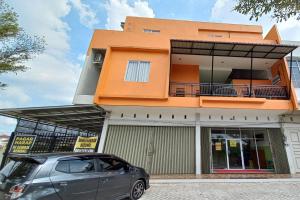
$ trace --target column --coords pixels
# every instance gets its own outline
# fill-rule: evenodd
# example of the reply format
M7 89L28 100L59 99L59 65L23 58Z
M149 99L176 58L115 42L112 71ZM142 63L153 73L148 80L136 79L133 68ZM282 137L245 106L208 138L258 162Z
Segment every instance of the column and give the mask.
M195 152L196 158L195 160L196 164L196 175L202 174L201 173L201 134L200 117L200 113L196 113L196 120L195 137L195 145L196 149L195 147L196 154Z
M103 153L104 149L105 142L106 138L107 131L109 122L109 117L110 116L106 115L103 125L103 126L100 138L98 149L98 153Z
M285 148L287 155L288 162L291 175L292 174L296 174L295 164L294 159L294 153L291 147L291 141L290 132L289 128L285 127L285 124L283 124L282 127L281 131L282 131L285 138Z

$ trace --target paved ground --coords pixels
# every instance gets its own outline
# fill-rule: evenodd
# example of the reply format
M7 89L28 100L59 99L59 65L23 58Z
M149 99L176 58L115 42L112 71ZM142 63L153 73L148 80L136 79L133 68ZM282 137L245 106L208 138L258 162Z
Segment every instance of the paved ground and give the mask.
M146 191L144 195L140 200L174 200L172 199L181 200L300 200L300 181L298 182L280 182L246 183L222 183L218 182L214 183L201 183L197 182L193 183L152 183L150 189Z

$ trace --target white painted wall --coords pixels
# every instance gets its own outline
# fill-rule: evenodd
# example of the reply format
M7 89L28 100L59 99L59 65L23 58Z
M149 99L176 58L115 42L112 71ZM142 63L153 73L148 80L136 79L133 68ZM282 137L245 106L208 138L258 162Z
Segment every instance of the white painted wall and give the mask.
M277 128L281 128L280 120L281 120L279 116L282 114L282 111L267 110L255 110L225 109L200 109L178 108L143 107L133 106L129 106L125 107L121 106L114 106L110 107L103 107L110 112L110 118L105 120L99 145L98 152L103 152L106 136L107 129L108 125L126 125L161 126L191 126L195 127L195 150L196 174L201 174L201 126L206 127L248 127ZM286 150L288 153L288 159L291 166L291 172L294 173L293 169L294 163L290 148L286 146Z
M85 61L80 77L75 94L74 98L73 99L73 104L91 104L93 103L93 99L96 89L100 74L101 70L101 67L97 66L98 65L93 64L93 60L94 54L92 51L91 55L86 57Z

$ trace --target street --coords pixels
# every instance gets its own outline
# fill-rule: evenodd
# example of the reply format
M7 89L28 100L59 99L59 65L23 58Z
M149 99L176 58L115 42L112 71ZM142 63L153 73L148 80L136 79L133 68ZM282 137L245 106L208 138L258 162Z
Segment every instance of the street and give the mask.
M300 200L300 181L293 181L289 182L287 181L285 182L259 182L261 183L249 182L236 183L230 182L229 183L215 182L210 183L204 182L196 182L190 183L186 182L172 183L152 183L150 189L146 191L144 195L140 200L169 200L173 199L182 200L236 200L234 199L241 200L270 200L268 199L277 200Z

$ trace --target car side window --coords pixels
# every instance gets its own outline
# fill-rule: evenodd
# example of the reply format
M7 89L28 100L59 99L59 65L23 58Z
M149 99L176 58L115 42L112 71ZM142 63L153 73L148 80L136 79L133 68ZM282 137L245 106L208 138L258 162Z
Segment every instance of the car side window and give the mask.
M59 162L56 167L55 170L61 172L65 173L69 173L69 161L66 161L62 160L64 161L59 161Z
M70 160L70 173L81 173L94 172L95 170L95 166L94 159L80 159L76 160Z
M65 160L59 161L59 162L56 167L55 170L60 172L67 173L82 173L95 172L95 163L93 158L90 158L86 159L87 158L83 159Z
M107 157L108 158L103 157L101 158L99 158L100 170L103 171L127 171L128 169L128 164L118 159Z

